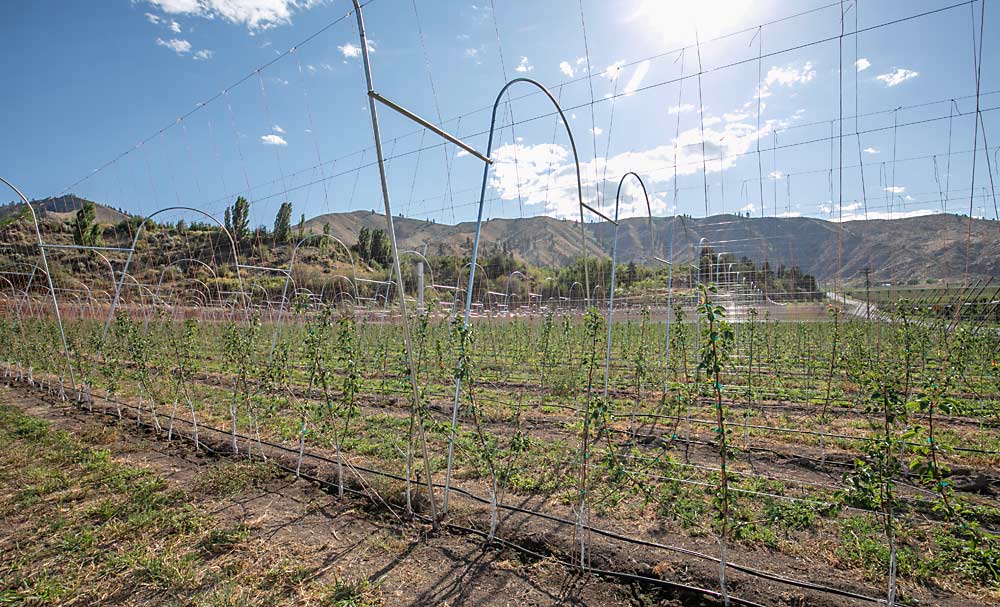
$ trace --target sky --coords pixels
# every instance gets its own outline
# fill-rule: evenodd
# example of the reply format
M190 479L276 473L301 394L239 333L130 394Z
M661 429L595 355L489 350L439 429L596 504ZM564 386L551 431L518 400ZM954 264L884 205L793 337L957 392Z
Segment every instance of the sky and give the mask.
M978 0L860 0L614 0L371 0L364 9L375 90L487 154L493 103L505 82L521 76L543 84L564 109L565 124L536 86L514 83L498 105L483 218L549 216L579 220L576 166L566 127L576 144L584 202L613 216L620 178L631 170L643 179L653 215L747 213L757 217L807 216L838 220L902 217L949 211L996 219L990 179L997 179L1000 113L1000 4L986 0L979 102L982 122L976 131L976 51L982 6ZM238 194L250 199L252 224L271 225L282 201L292 201L295 216L383 208L355 18L347 0L38 0L10 4L0 28L5 45L0 64L7 77L0 113L5 144L0 151L0 173L34 199L72 193L138 214L181 205L219 216ZM393 214L448 223L475 220L485 163L386 107L378 107ZM649 212L636 180L629 178L618 197L621 218Z

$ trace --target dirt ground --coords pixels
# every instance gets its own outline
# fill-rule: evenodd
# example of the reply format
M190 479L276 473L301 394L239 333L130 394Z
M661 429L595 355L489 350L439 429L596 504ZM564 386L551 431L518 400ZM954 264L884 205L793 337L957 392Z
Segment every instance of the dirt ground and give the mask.
M32 389L15 385L0 387L0 406L7 405L67 433L86 448L105 449L121 465L148 470L184 495L199 511L209 513L214 528L246 530L240 545L254 549L233 549L227 558L244 560L239 566L252 572L257 563L294 562L296 583L280 596L284 604L376 607L382 605L646 605L688 606L722 604L716 597L639 580L584 574L564 565L572 549L572 526L542 521L530 516L506 513L500 522L533 555L498 544L487 546L481 536L446 527L434 532L429 524L401 518L400 510L366 497L336 497L330 487L303 480L270 466L264 475L255 467L248 473L246 459L195 451L191 443L173 439L96 411L88 412ZM627 547L595 538L593 565L715 590L718 586L718 565L676 555L669 557L639 546ZM869 603L797 589L730 571L729 586L732 604L841 607ZM128 588L129 578L123 578L120 588L104 594L108 605L159 604L226 605L276 604L271 595L234 602L166 601L139 588ZM769 559L782 558L786 569L808 579L813 566L831 572L822 581L850 589L858 583L849 572L829 570L823 559L804 550L798 557L769 553ZM345 580L363 584L366 591L355 596L325 595L319 598L310 589L335 586ZM924 589L921 604L974 605L955 596ZM3 537L25 523L0 508L0 554L5 548ZM0 582L0 604L90 604L86 602L19 600L16 594L3 595L4 583ZM449 520L475 527L471 510L466 517L457 505ZM333 478L333 471L304 465L303 472L321 478ZM737 550L731 557L749 565L758 564L752 552ZM397 507L400 499L381 487L366 487L370 494L380 493ZM201 442L222 452L226 442L203 434ZM0 498L16 489L0 487ZM4 577L4 559L0 555L0 580ZM650 521L632 521L636 525L648 525ZM694 543L689 548L711 549Z
M200 510L209 512L216 528L244 527L250 532L244 543L263 545L267 551L299 564L310 582L341 579L366 580L379 591L374 605L677 605L712 604L690 596L671 597L669 593L626 582L581 574L547 559L532 559L510 549L486 547L480 537L442 531L432 533L429 525L405 521L386 511L379 512L365 498L332 496L314 484L280 473L225 491L226 475L235 475L234 460L195 452L188 443L168 442L133 427L16 388L0 387L0 405L14 405L18 410L66 432L85 447L108 450L115 461L126 466L144 468L165 480L169 488L183 491ZM123 588L108 594L107 605L176 604L173 600L161 601L138 588ZM8 593L1 604L48 604L42 601ZM0 523L6 537L22 522L9 514ZM370 604L333 601L331 605ZM224 486L221 493L211 483ZM55 604L74 604L70 599ZM9 486L2 494L17 489Z

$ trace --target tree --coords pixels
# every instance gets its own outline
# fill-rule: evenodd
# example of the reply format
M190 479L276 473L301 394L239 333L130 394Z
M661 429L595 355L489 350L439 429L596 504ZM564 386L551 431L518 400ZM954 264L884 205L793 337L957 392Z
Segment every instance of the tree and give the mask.
M100 244L102 230L100 224L96 223L96 212L95 205L89 201L84 201L82 207L77 211L73 229L74 243L78 245L87 246L95 246Z
M303 240L305 233L305 216L303 212L300 216L300 220L297 227L298 235L298 240Z
M372 235L370 230L366 227L362 227L359 233L358 246L358 252L359 256L363 261L368 262L371 257L371 249Z
M325 222L323 225L323 234L325 235L329 235L330 233L331 227L329 222Z
M370 249L371 260L382 266L388 266L389 260L391 249L388 237L384 230L378 229L372 232L371 248Z
M638 271L636 265L634 261L630 261L627 267L625 275L625 282L626 286L630 286L636 282L638 275Z
M224 226L226 231L232 235L232 221L231 208L227 206L225 210L224 217Z
M388 265L391 251L389 239L386 233L380 229L371 230L366 227L362 227L359 233L358 250L359 257L366 263L384 266Z
M249 235L249 203L243 196L238 196L232 208L231 222L232 226L233 236L239 246Z
M292 210L292 206L290 202L283 202L280 207L276 216L274 226L274 242L280 244L285 243L290 239L291 233L291 227L290 222Z

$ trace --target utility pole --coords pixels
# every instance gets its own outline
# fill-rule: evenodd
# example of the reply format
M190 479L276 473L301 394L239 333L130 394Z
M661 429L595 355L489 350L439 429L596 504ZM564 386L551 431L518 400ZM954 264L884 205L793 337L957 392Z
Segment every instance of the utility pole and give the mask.
M866 301L866 317L870 322L870 278L871 268L867 267L861 270L865 277Z

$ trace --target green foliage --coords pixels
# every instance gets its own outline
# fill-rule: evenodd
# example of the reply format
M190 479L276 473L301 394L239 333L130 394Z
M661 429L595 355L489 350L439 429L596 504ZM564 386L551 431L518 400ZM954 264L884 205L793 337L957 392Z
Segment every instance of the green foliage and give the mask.
M273 233L274 242L280 244L287 243L291 237L291 224L292 204L286 201L281 204L276 216L274 224Z
M101 243L102 229L101 225L96 222L96 209L94 203L88 201L84 201L81 208L76 212L75 219L72 227L74 243L83 246L99 246Z
M359 238L357 248L360 259L366 263L384 267L389 265L391 250L391 244L387 235L383 230L379 229L370 230L366 227L362 227L359 233Z
M242 196L238 196L231 208L229 225L234 239L238 246L245 242L250 235L249 220L249 202Z

